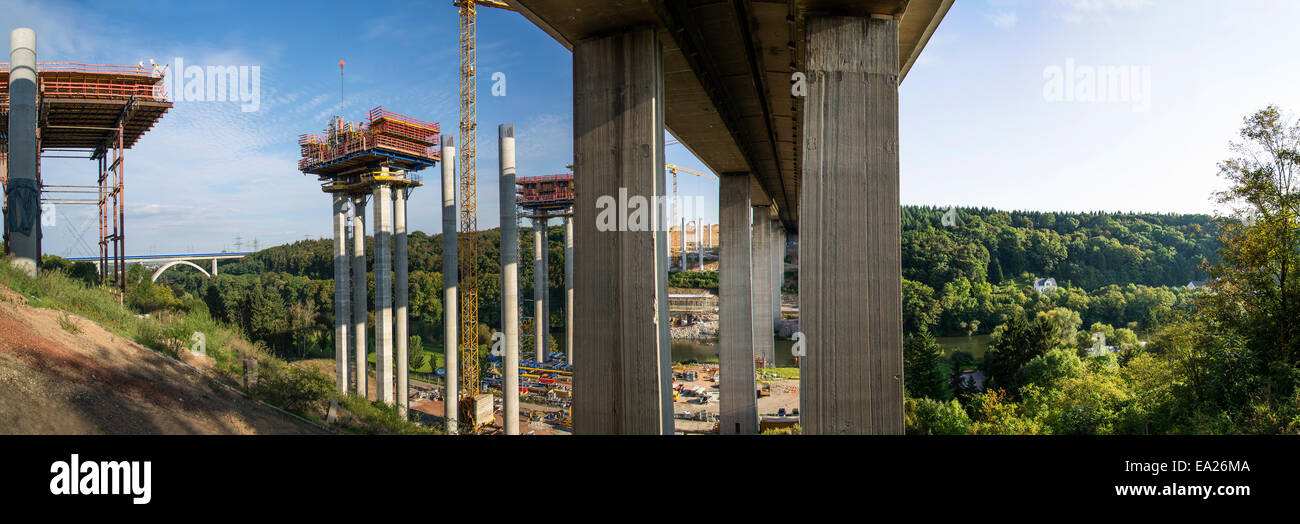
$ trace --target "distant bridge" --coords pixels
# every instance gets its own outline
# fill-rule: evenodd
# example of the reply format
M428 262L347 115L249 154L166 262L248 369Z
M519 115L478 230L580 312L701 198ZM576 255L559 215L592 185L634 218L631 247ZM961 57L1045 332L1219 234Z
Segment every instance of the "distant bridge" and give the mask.
M210 277L218 274L218 260L241 259L247 256L252 252L237 252L235 253L205 253L154 255L137 255L124 257L127 265L131 263L148 264L163 264L152 274L151 281L155 282L164 271L178 265L187 265L196 268L206 276ZM93 263L98 270L100 259L96 257L78 257L67 259L71 261L84 261ZM211 273L198 265L195 261L211 261ZM110 267L115 264L111 258L109 262Z

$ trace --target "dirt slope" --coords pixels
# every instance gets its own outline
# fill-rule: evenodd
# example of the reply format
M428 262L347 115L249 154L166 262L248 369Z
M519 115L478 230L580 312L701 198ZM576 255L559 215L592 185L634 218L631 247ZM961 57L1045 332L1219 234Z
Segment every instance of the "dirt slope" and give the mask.
M60 328L61 312L29 307L26 298L0 285L0 434L295 434L322 433L320 429L253 402L216 385L197 372L169 358L154 353L83 318L68 314L78 328L75 334Z

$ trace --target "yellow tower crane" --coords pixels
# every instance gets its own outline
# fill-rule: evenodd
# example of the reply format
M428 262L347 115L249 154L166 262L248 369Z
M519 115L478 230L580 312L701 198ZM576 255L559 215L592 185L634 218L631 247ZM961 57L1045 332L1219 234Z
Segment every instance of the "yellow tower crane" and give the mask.
M680 199L678 197L678 170L696 176L717 178L717 176L710 173L704 173L672 164L665 164L665 169L672 174L673 190L674 214L675 220L679 220L683 219ZM680 232L681 238L680 237L681 244L680 248L683 252L686 248L685 228L684 224Z
M461 334L460 349L460 397L459 402L460 420L478 426L488 421L475 420L475 398L480 392L480 373L478 319L478 257L476 213L477 194L476 185L476 24L477 5L515 11L505 2L493 0L456 0L453 5L458 8L460 33L460 131L461 149L459 234L458 236Z
M717 178L716 175L709 173L704 173L672 164L665 164L665 168L672 174L673 180L673 196L675 200L678 194L677 187L677 176L679 171L702 177L710 177Z

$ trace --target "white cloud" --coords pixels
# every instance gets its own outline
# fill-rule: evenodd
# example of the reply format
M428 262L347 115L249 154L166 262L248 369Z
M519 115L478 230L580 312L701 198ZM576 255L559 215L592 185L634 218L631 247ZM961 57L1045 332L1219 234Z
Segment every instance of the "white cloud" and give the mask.
M1098 20L1108 21L1117 16L1125 15L1154 4L1154 0L1056 0L1055 5L1049 9L1049 15L1073 24L1081 23Z
M995 27L1001 30L1009 30L1016 26L1018 22L1018 16L1016 12L1007 10L1009 11L1001 11L986 15L986 16Z

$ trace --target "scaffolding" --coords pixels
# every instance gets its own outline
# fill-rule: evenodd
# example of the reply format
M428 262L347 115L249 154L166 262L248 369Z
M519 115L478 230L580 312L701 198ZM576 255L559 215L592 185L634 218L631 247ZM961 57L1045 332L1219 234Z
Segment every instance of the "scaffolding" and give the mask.
M524 211L517 217L539 220L543 223L552 218L563 218L571 216L571 209L574 204L573 173L551 175L516 177L516 205ZM534 359L549 353L549 348L545 348L539 353L537 347L545 342L536 339L535 329L537 322L545 322L545 329L549 330L550 308L544 306L545 318L535 318L536 298L521 299L521 336L534 339L532 355ZM549 282L539 282L535 269L527 273L528 277L520 282L521 287L548 286L542 292L549 297ZM542 247L543 258L549 256L549 228L544 226L541 237L548 244ZM525 259L521 251L520 260Z
M305 173L319 175L323 179L343 177L382 166L392 167L414 172L428 167L440 160L439 138L440 126L385 110L380 106L371 110L365 122L348 122L339 117L332 119L329 127L321 134L305 134L298 137L301 153L297 168Z
M568 209L574 204L573 181L572 173L551 175L524 177L517 177L516 204L520 207L536 214Z
M38 81L37 162L36 180L41 189L41 204L92 205L98 208L99 234L99 271L101 282L113 283L125 294L125 152L153 127L173 105L167 99L162 68L155 67L93 64L70 62L45 62L37 64ZM42 182L40 163L42 158L80 158L95 161L97 166L97 185L46 185ZM9 65L0 62L0 128L7 129L9 104L8 87ZM7 151L7 137L0 133L0 151ZM8 187L7 166L0 170L0 179ZM8 231L6 226L4 248L8 251Z

